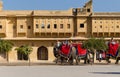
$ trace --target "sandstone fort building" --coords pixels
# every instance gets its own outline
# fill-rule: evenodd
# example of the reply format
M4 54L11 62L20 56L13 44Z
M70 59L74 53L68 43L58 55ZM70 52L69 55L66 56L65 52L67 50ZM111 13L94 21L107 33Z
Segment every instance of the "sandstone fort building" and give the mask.
M63 41L66 40L78 41L83 41L91 37L96 37L98 38L103 37L107 40L108 40L112 37L119 40L120 38L120 13L118 12L93 12L92 1L92 0L87 1L84 6L80 8L71 8L67 10L50 10L52 11L44 10L16 10L3 10L3 3L4 2L0 1L0 38L4 40L8 40L12 42L13 42L14 46L10 53L9 51L8 60L10 62L20 62L25 61L25 58L19 53L14 49L23 45L28 45L32 46L33 50L34 51L30 54L30 58L31 62L39 62L46 61L44 62L53 61L55 58L53 54L53 47L55 44L57 40ZM5 62L6 60L6 54L4 53L0 53L0 60L1 62Z

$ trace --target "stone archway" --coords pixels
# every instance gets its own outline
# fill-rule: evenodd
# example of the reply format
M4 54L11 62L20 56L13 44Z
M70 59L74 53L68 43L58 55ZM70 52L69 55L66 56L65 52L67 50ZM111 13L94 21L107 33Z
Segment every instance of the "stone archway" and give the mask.
M42 46L38 48L37 55L37 60L48 60L48 49L46 47Z

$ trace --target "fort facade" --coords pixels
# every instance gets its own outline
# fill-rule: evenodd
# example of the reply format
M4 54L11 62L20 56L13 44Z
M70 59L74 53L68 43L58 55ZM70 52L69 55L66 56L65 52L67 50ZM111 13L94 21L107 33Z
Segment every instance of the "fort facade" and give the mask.
M28 45L32 46L33 50L34 51L30 54L30 58L31 62L39 62L43 61L47 62L49 61L53 61L55 58L53 54L53 47L55 44L57 40L63 41L66 40L78 41L82 41L86 40L91 37L95 37L98 38L103 37L107 40L108 40L112 37L113 37L117 40L120 40L120 13L118 12L93 12L92 1L92 0L87 1L85 4L82 8L70 8L72 9L61 11L63 10L56 10L52 11L44 10L21 10L17 11L13 10L3 10L3 4L1 0L0 3L0 38L4 40L8 40L12 42L13 42L14 46L10 53L9 51L8 60L10 62L19 62L26 61L22 55L14 49L23 45ZM4 53L0 53L1 54L0 59L1 62L6 62L6 54Z

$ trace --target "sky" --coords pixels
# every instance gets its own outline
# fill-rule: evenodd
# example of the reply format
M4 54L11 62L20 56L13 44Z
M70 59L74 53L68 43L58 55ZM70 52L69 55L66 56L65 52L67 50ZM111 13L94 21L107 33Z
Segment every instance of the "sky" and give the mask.
M66 10L72 8L82 7L88 0L2 0L3 2L4 10ZM93 8L94 12L120 12L120 0L93 0Z

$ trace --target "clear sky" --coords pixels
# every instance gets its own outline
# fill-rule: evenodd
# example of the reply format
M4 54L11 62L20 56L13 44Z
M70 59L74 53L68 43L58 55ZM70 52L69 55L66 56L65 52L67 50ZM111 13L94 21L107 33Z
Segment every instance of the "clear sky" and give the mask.
M70 8L77 7L81 7L85 4L84 3L88 1L89 0L2 0L4 4L3 3L4 7L3 9L6 10L66 10ZM93 0L93 10L97 12L120 12L120 0Z

